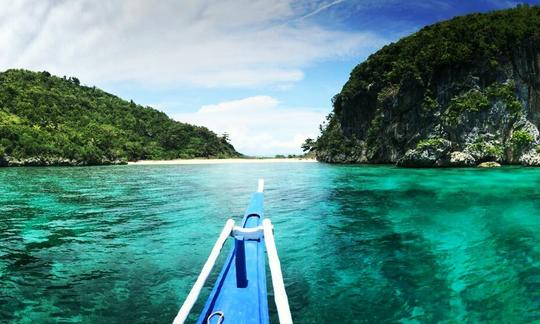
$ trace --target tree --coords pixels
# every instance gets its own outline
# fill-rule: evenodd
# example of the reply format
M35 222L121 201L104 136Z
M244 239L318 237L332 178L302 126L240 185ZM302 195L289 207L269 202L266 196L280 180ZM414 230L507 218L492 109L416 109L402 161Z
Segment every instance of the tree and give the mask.
M70 79L75 85L79 86L80 84L80 83L79 79L75 77L71 77Z
M222 134L222 137L223 141L227 142L225 143L230 143L230 137L228 133L226 132Z
M310 138L307 138L304 142L301 147L304 153L305 152L310 152L314 150L315 150L316 146L316 141Z

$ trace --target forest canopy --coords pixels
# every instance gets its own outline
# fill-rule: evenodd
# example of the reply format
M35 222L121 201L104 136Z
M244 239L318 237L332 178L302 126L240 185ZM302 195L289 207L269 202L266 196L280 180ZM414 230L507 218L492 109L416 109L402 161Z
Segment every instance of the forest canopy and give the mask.
M229 142L227 136L219 136L207 128L174 121L163 112L127 101L94 87L83 86L77 78L56 77L47 72L35 72L24 70L8 70L0 74L0 165L35 164L73 164L86 165L116 163L120 161L146 159L203 158L224 158L241 156Z

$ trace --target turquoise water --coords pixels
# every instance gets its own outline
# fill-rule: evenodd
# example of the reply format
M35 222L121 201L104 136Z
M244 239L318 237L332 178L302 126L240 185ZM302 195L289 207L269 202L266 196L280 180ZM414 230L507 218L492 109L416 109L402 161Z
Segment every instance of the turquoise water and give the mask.
M245 164L162 166L119 166L113 167L0 169L0 322L168 323L172 320L198 274L225 220L230 217L240 218L259 177L266 178L266 212L272 219L295 323L412 322L540 322L540 169L506 168L491 170L469 169L416 170L380 167L292 164Z

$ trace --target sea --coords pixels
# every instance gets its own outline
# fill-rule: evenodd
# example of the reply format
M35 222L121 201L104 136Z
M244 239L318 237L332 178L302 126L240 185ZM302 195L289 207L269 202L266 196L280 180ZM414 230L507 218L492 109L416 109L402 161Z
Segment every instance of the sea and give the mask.
M259 178L265 178L265 212L274 224L276 242L294 323L540 323L540 169L511 166L493 169L405 169L392 166L332 165L320 163L259 163L255 164L171 165L131 165L125 166L0 168L0 323L171 323L193 284L227 218L240 220ZM226 246L193 311L192 320L196 319L211 289L230 246ZM272 322L278 322L271 288L268 297Z

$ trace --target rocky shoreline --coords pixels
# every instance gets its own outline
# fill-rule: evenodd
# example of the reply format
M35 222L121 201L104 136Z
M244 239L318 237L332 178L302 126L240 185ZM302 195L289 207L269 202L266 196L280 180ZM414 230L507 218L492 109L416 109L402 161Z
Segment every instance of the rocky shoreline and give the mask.
M58 157L33 157L18 159L12 157L6 156L2 156L0 159L0 167L13 167L36 166L79 166L102 165L123 165L127 164L127 161L121 160L112 160L105 158L99 161L83 161L64 158Z
M202 158L188 159L158 160L146 160L132 161L103 159L97 162L77 161L64 158L50 157L34 157L22 159L16 159L4 156L0 158L0 167L15 167L38 166L85 166L108 165L178 165L209 164L235 164L258 163L304 163L317 162L317 160L312 158L252 158L206 159Z
M18 159L7 157L0 157L0 167L57 166L87 166L110 165L160 165L183 164L216 164L239 163L278 163L285 162L289 163L298 162L316 162L319 160L313 159L290 158L284 159L207 159L157 160L147 160L131 162L123 160L114 160L104 159L99 162L76 161L64 158L46 157L34 157L22 159ZM398 162L396 165L400 167L413 168L452 167L475 167L488 168L499 167L503 165L517 165L515 164L505 164L494 161L477 162L471 155L463 152L452 152L449 159L441 159L442 154L442 150L430 150L421 152L411 152ZM540 154L529 154L522 157L520 165L530 167L535 167L540 166ZM359 163L351 162L348 164L374 164L372 163Z
M431 145L408 150L397 162L397 166L408 167L468 167L480 165L486 163L492 163L514 165L520 164L524 166L531 166L535 167L540 166L540 155L534 147L524 152L515 152L510 148L505 152L510 158L503 158L500 153L494 152L496 146L491 146L491 150L488 148L484 150L475 150L476 146L474 145L466 147L464 151L452 151L452 142L445 140L440 140ZM519 154L519 157L514 157Z

